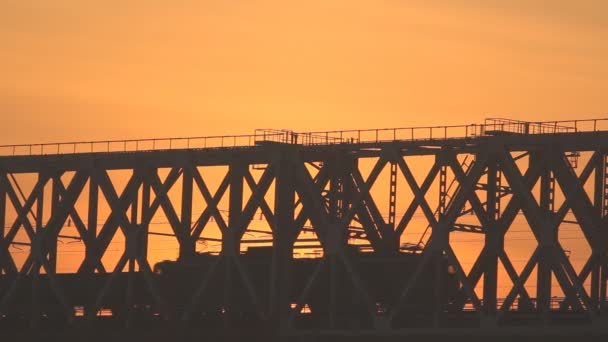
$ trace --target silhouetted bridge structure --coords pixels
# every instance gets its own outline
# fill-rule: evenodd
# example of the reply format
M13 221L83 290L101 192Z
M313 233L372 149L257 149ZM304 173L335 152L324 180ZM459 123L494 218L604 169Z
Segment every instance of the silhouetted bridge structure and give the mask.
M173 325L194 328L207 334L238 330L262 334L329 334L396 335L441 328L470 329L567 326L592 329L605 326L608 309L606 293L608 234L608 119L544 122L487 119L483 124L452 126L302 133L280 130L259 130L253 135L0 146L0 329L11 332L26 328L101 326L137 327ZM528 227L534 248L519 271L511 259L509 233L519 215ZM149 239L156 234L175 239L180 260L151 265ZM465 268L450 238L455 233L479 236L484 245ZM578 231L581 252L563 247L560 232L566 224ZM123 237L119 257L109 266L103 259L117 234ZM61 239L82 243L82 254L61 256ZM156 233L150 223L157 214L165 217L170 233ZM403 235L417 225L421 238L409 243ZM72 273L59 273L62 261L78 264ZM252 223L258 215L268 230L253 229ZM124 187L116 185L115 170L123 170ZM295 251L318 251L317 255L294 258ZM219 235L204 237L204 231L214 225ZM207 180L213 177L221 177L215 192ZM581 265L575 265L569 255L584 255ZM222 247L214 249L199 241L216 241ZM99 214L103 202L110 212L106 217ZM499 282L508 284L500 291Z

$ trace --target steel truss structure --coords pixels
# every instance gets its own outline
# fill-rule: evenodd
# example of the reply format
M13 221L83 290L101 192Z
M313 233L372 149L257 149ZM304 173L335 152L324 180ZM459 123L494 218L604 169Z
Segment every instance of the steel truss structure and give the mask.
M247 326L246 320L273 331L364 329L375 334L389 334L414 328L408 319L426 327L500 327L520 324L604 326L608 312L606 289L608 273L607 182L608 131L598 127L602 120L593 120L591 129L580 129L575 122L532 123L506 120L490 120L483 124L463 126L467 134L448 136L448 127L427 128L432 136L414 137L416 128L406 130L406 138L397 137L399 130L375 130L369 140L361 137L371 131L307 133L258 131L252 144L237 147L159 148L144 150L37 154L9 155L0 157L0 271L0 324L39 328L48 321L63 325L96 324L111 319L114 324L130 326L152 322L174 322L191 325L210 319L209 329ZM194 280L185 305L175 305L148 259L151 219L159 212L165 216L179 247L179 256L184 259L197 255L196 244L211 221L221 230L221 250L209 267ZM381 282L395 283L399 293L382 303L369 288L370 277L361 271L348 247L354 239L378 257L409 253L419 256L406 278L389 274ZM257 212L270 229L268 242L273 249L263 288L241 250ZM307 274L294 299L290 293L294 252L303 231L311 231L323 253L313 271ZM521 271L514 268L505 238L518 214L523 215L536 242L534 250ZM76 273L57 273L58 243L67 224L73 224L85 248ZM566 222L575 224L590 252L581 269L574 267L559 239L560 226ZM483 234L484 245L470 270L463 266L449 239L454 231ZM431 228L423 243L405 246L402 237L419 211ZM216 322L200 310L215 284L220 284L224 293ZM325 297L329 304L321 316L307 309L315 284L327 281ZM101 261L118 231L126 238L122 253L112 270ZM447 282L441 266L446 260L458 283L458 294L447 303L441 300L442 283ZM372 190L384 168L389 170L387 217L382 214L379 196ZM409 306L420 285L436 291L423 313ZM225 174L214 192L200 167L225 166ZM357 318L341 310L338 297L347 287L358 306ZM504 299L498 296L499 264L505 269L510 286ZM123 190L114 184L110 170L127 170L129 175ZM30 193L24 193L18 175L36 175ZM97 208L104 199L112 210L105 221L100 221ZM248 303L244 320L231 308L237 300ZM27 246L27 257L19 263L13 246ZM429 156L433 162L423 166L416 165L413 156ZM397 178L411 194L410 198L398 196ZM536 271L535 294L525 284ZM475 217L479 224L460 223L464 215ZM112 307L113 317L99 317L100 310ZM193 204L194 192L204 199L203 207ZM86 218L75 204L86 201ZM555 305L555 288L564 294ZM372 166L368 174L361 169L363 162ZM396 202L403 201L404 212L398 212ZM589 156L586 160L574 160L583 153ZM219 209L228 202L228 215ZM394 136L387 139L380 137L387 132ZM158 170L169 169L165 178ZM434 277L422 276L430 269ZM110 299L120 292L120 300ZM262 174L254 178L253 169Z

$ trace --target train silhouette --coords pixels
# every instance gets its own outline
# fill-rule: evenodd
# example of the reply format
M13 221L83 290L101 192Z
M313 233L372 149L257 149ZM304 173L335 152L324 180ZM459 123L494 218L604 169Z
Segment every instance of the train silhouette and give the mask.
M359 317L358 323L372 315L382 315L398 302L404 288L415 274L423 258L422 253L399 252L389 255L382 255L350 246L346 250L349 256L349 268L338 255L334 260L318 256L288 259L283 265L287 273L278 286L286 288L287 296L293 310L300 303L301 315L313 320L325 320L331 316L350 319ZM272 247L254 247L239 256L240 267L233 264L232 269L219 265L220 255L206 254L196 254L173 261L163 261L156 264L154 270L159 278L160 286L173 305L180 307L191 305L192 294L199 288L210 271L214 273L206 285L199 302L195 304L197 316L224 315L228 312L248 320L256 316L256 307L251 292L255 293L256 300L262 303L272 302L272 286L273 254ZM430 263L419 272L408 295L404 299L403 308L399 310L406 316L431 314L435 305L440 305L444 311L453 311L462 298L461 286L456 276L454 267L449 265L446 258L441 258L438 264ZM226 257L224 262L231 263Z
M222 255L207 253L198 253L172 261L166 260L154 264L152 276L147 278L143 272L92 273L88 274L55 274L52 280L46 273L36 277L36 292L32 291L34 282L32 275L3 275L0 279L0 293L4 296L14 290L1 313L6 317L29 317L33 310L48 320L55 321L66 318L65 303L72 307L76 316L85 315L87 308L96 303L94 316L105 315L119 322L128 316L142 318L158 318L162 309L157 299L162 298L163 305L178 314L190 309L192 319L215 321L229 315L235 325L244 322L254 323L262 318L259 314L260 307L267 309L272 297L273 252L271 247L255 247L237 256L238 262ZM292 309L301 301L301 317L316 321L325 321L331 316L337 319L357 319L358 324L363 324L372 315L382 315L397 303L405 285L410 282L423 257L421 253L401 252L385 256L348 247L350 268L338 257L332 258L320 256L287 259L284 267L285 273L280 284ZM454 308L462 291L453 269L443 257L439 263L430 263L420 271L401 309L403 317L430 314L438 304L445 312ZM58 282L63 291L59 296L52 281ZM200 290L200 296L193 302L194 294ZM33 308L34 296L39 304ZM13 287L15 281L20 282L20 286Z

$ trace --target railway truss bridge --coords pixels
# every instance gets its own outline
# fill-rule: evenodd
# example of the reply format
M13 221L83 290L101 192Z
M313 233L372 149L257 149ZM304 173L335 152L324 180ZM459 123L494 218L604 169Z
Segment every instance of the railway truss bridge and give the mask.
M245 331L262 334L328 334L395 335L446 329L502 329L543 327L589 329L607 326L608 119L544 122L486 119L484 123L467 125L300 133L286 130L258 130L252 135L0 146L0 331L108 326L124 328L178 326L205 332ZM174 246L168 258L158 247L162 239ZM469 247L460 237L475 241L477 248ZM528 238L511 238L524 229ZM79 247L66 251L67 244Z

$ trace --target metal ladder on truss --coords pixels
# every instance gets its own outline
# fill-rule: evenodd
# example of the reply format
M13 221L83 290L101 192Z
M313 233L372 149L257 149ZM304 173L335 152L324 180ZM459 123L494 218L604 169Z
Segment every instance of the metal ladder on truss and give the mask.
M434 216L436 216L444 214L446 210L452 204L453 197L449 196L449 192L455 183L456 179L452 179L449 185L447 185L447 169L444 165L440 169L440 193L439 204L437 208L434 212ZM467 169L464 171L465 175L468 174L475 162L474 158L470 163L467 164L470 155L466 155L464 160L461 162L460 166ZM422 248L424 244L424 240L431 226L430 222L425 229L417 244L415 246ZM455 191L455 193L459 191L460 184Z

